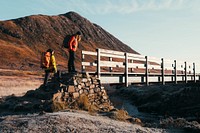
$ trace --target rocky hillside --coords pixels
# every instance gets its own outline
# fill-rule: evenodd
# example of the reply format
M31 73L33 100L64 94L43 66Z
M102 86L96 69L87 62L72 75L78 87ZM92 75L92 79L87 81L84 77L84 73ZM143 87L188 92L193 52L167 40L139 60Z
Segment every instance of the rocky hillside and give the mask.
M56 16L36 15L10 20L4 21L0 21L0 57L1 55L0 62L2 63L1 68L24 69L30 69L39 70L39 61L41 52L49 48L55 49L57 61L61 68L67 66L67 62L68 54L67 50L62 48L62 43L66 35L72 34L78 31L82 31L83 37L79 47L77 54L78 58L76 61L77 66L80 68L80 62L81 50L88 50L95 51L96 48L102 48L116 50L121 51L125 51L133 53L138 53L132 49L128 46L123 43L98 25L91 22L85 18L74 12L69 12L67 13Z

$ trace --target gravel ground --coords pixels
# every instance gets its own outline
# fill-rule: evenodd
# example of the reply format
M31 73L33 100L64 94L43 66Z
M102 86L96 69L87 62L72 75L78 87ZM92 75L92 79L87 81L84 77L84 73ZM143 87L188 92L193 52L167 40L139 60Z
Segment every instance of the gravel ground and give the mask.
M167 132L163 129L151 128L143 127L139 125L126 122L118 121L109 118L105 116L93 115L88 114L88 112L80 111L69 111L67 112L46 113L42 114L22 115L18 116L16 115L12 116L0 117L0 132L3 133L37 133L64 133L69 132L80 133L78 132L85 133L93 132L102 133L108 133L106 132L113 133L163 133Z

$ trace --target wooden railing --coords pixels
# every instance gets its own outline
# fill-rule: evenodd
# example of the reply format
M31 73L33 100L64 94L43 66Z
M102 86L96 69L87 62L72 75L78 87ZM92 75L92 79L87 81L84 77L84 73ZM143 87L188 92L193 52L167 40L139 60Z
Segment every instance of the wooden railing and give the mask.
M178 61L174 60L169 60L162 58L161 59L153 57L146 56L135 54L110 50L101 49L97 49L96 52L88 51L82 51L82 72L86 72L97 74L97 75L101 80L105 78L102 77L118 77L119 79L120 80L116 82L120 82L125 83L126 87L130 83L138 82L139 83L146 83L147 86L151 82L158 82L164 84L167 82L173 82L177 84L179 82L183 82L188 83L186 82L191 81L195 82L200 79L200 74L197 74L195 70L195 63L191 63ZM107 79L110 80L112 79Z

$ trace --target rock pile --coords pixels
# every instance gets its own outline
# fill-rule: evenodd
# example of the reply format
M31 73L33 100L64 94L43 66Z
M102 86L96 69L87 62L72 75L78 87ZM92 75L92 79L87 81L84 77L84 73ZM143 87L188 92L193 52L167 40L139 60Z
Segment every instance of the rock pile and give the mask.
M45 111L46 112L54 112L67 109L77 109L96 112L108 112L114 109L109 99L105 89L101 85L100 81L97 77L86 74L75 74L63 73L59 76L53 76L48 83L47 89L42 85L37 89L28 91L25 95L21 97L11 96L0 99L0 115L17 114L21 114L41 112Z
M56 111L68 108L75 109L80 108L88 110L93 110L107 112L113 109L115 109L114 108L111 103L105 89L101 85L100 80L95 76L91 76L87 73L85 74L62 74L62 76L60 82L60 88L57 93L54 94L52 99L53 103L53 110Z

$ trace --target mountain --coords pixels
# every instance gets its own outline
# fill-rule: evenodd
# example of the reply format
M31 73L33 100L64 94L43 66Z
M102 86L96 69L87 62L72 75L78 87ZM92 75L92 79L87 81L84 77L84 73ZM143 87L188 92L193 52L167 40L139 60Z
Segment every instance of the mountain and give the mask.
M73 34L78 31L82 31L82 39L79 45L79 49L77 52L77 59L76 61L77 67L80 67L81 57L81 50L95 51L96 48L101 48L113 50L122 51L139 54L139 53L135 51L125 44L106 31L98 25L91 22L85 18L74 12L70 12L56 16L38 15L34 15L21 18L4 21L0 21L0 60L1 64L0 68L4 68L26 70L38 70L40 65L40 60L41 52L51 48L55 50L55 52L57 63L61 68L65 68L67 65L68 54L67 50L62 48L62 44L64 39L66 35Z

